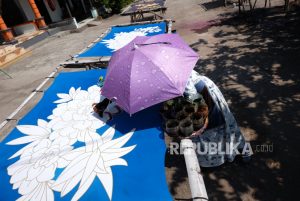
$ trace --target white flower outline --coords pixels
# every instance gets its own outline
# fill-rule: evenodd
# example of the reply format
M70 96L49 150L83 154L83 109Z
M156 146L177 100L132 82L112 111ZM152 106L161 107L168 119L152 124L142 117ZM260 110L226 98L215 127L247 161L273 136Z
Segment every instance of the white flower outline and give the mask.
M53 111L52 115L48 116L49 122L38 118L37 125L21 125L17 126L18 130L25 135L7 143L7 145L26 145L8 159L20 158L6 169L11 177L10 182L13 186L13 189L17 189L21 196L17 201L26 200L54 201L54 191L60 192L62 197L68 193L79 184L79 188L73 196L72 200L79 200L89 188L96 177L100 180L110 200L112 199L113 187L113 175L111 167L116 165L127 166L127 161L121 158L133 150L137 146L121 147L129 141L135 131L133 130L119 138L113 139L116 131L114 126L110 127L100 136L96 130L106 125L106 119L99 119L92 111L92 103L99 101L103 97L100 97L100 88L95 85L85 90L78 88L71 87L68 94L59 93L57 95L60 99L54 102L58 105ZM92 124L75 127L82 119L93 122ZM74 149L72 145L79 141L85 143L85 146ZM55 172L57 168L64 168L61 174L55 179ZM114 106L110 106L108 110L115 110Z
M158 26L154 26L150 27L142 28L137 28L132 31L128 32L122 32L116 33L114 34L114 38L110 39L105 39L100 42L104 44L105 44L107 48L114 50L112 51L116 51L119 49L123 47L133 40L135 37L140 36L145 36L149 34L147 33L156 33L162 31L160 27Z

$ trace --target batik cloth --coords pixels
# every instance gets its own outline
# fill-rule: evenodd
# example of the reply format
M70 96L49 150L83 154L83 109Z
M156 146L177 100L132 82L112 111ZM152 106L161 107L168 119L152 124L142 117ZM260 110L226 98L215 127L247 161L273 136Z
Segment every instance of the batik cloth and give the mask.
M222 164L227 161L232 162L238 153L232 148L236 146L238 150L242 150L245 144L245 140L235 119L229 108L227 103L223 95L219 89L212 80L207 77L198 74L197 72L193 71L191 77L196 86L200 82L204 83L214 103L214 107L223 116L225 123L214 128L209 129L199 136L192 138L193 142L199 147L196 147L198 159L200 166L207 167L213 167L218 166ZM217 144L217 150L212 149L213 143ZM214 121L211 118L210 121ZM200 147L201 153L199 150Z

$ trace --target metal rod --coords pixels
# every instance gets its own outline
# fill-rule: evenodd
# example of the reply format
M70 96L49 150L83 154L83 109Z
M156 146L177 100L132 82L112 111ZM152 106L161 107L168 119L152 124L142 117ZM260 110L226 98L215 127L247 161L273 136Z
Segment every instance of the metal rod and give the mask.
M65 0L65 4L69 17L72 17L72 15L71 11L67 2Z
M83 0L81 0L81 2L83 9L86 15L87 11L85 4Z
M0 69L0 71L11 79L13 78L9 75L9 74L4 71L5 70Z

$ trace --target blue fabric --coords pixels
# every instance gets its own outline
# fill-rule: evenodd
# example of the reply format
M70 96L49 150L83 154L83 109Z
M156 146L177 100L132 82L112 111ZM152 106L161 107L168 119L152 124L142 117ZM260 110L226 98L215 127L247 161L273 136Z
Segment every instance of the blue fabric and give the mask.
M116 132L114 139L124 135L134 127L136 130L131 138L125 145L127 147L132 145L136 145L134 150L122 157L127 161L128 166L112 166L113 178L113 187L112 200L133 201L147 200L151 201L156 200L167 201L172 199L167 186L165 175L164 160L166 148L163 137L163 132L160 128L161 121L159 117L158 107L156 106L137 113L131 117L124 112L115 116L113 120L103 127L97 130L98 135L102 135L105 130L112 125L116 125ZM80 87L85 90L90 86L95 85L100 76L105 76L106 70L93 70L81 72L60 73L51 86L45 93L41 101L17 124L22 125L31 125L36 124L37 119L46 119L57 105L53 102L58 99L56 93L67 93L71 87ZM0 145L1 154L0 159L0 201L12 201L17 199L21 196L17 190L13 190L7 170L7 167L14 163L18 158L8 160L8 158L25 145L6 145L6 143L14 139L24 136L19 130L14 129ZM90 187L81 198L80 200L100 200L104 201L109 199L100 181L96 178ZM78 184L72 191L63 197L61 197L59 192L54 191L54 200L71 200L78 187ZM63 169L58 169L55 173L55 178L57 178ZM76 144L78 148L84 144Z
M195 87L198 93L201 93L205 86L205 83L201 80L195 84Z
M113 50L108 48L105 43L101 43L101 41L114 38L115 34L123 32L131 32L135 30L135 29L151 27L156 26L158 26L161 30L160 32L148 33L147 36L157 35L160 34L165 33L166 27L166 22L161 22L159 23L155 23L139 25L125 26L116 27L112 27L111 31L100 41L90 48L78 56L79 57L89 57L110 56L113 54Z

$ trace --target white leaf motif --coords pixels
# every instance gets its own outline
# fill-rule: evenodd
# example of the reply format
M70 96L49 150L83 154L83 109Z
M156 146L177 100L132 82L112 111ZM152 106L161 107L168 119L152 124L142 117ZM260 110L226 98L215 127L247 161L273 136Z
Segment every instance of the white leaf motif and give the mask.
M94 180L96 176L100 180L104 187L106 191L109 198L112 198L113 179L112 175L111 166L119 165L126 166L129 164L123 159L119 158L125 155L132 151L135 147L135 145L128 147L121 147L133 136L133 131L119 138L112 140L115 131L114 127L110 127L102 136L91 134L87 135L85 139L87 144L85 148L83 147L75 149L65 155L64 158L72 160L68 166L64 170L53 184L53 189L61 192L61 196L63 196L70 192L70 190L80 182L80 185L72 200L78 200L87 190ZM100 138L104 137L106 138L106 142ZM78 175L82 175L80 179L79 179Z
M6 145L24 145L19 150L10 157L10 159L19 157L19 159L7 168L8 175L11 176L10 181L13 189L17 190L20 195L18 201L54 201L54 191L60 192L62 198L78 186L77 190L73 196L72 200L79 200L88 190L95 179L99 179L111 201L113 194L113 173L111 169L112 166L128 166L128 162L121 157L132 151L136 145L123 147L130 139L133 135L134 130L118 138L114 139L115 131L115 126L111 126L102 134L95 132L100 128L106 125L106 118L101 119L93 113L92 104L103 98L100 94L100 88L95 85L85 90L78 88L71 87L68 93L58 93L57 95L60 99L54 102L58 105L53 109L52 114L48 116L49 122L41 119L37 119L37 125L20 125L16 128L25 135L10 141ZM77 142L85 143L83 146L73 149L73 145ZM57 168L61 168L62 171L56 179ZM111 105L108 110L117 112L116 108ZM148 30L148 32L156 30Z

